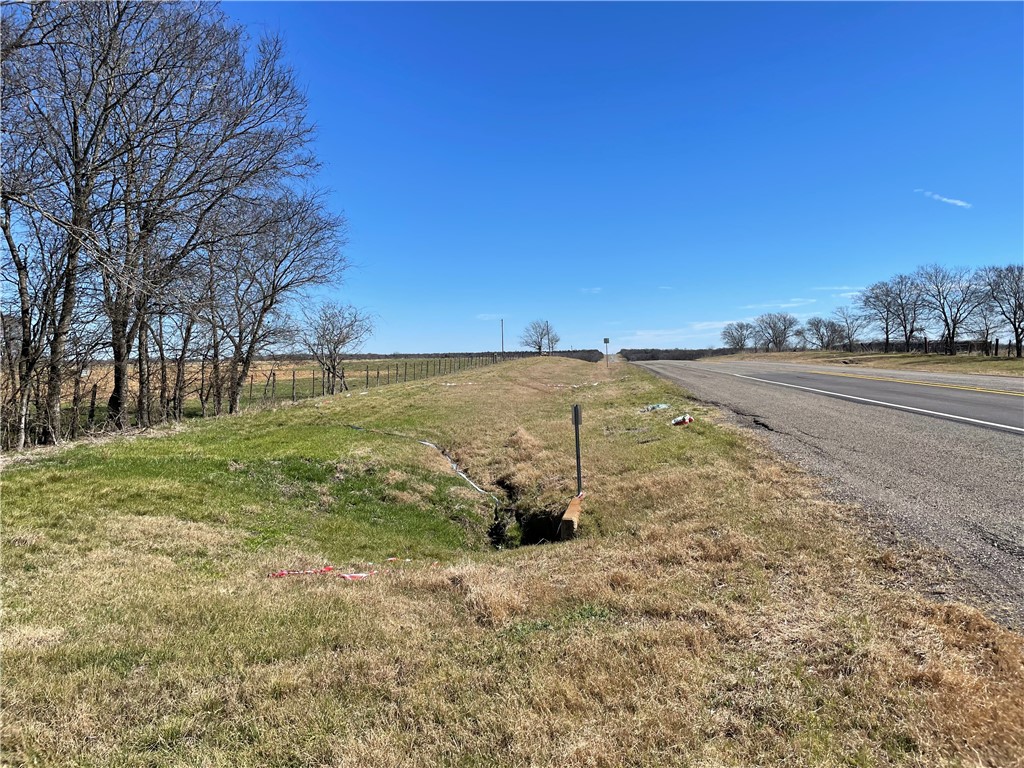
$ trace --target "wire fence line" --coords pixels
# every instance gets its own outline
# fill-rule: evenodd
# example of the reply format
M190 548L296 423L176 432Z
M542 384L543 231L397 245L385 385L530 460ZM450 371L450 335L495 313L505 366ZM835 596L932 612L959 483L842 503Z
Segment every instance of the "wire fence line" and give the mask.
M533 355L525 352L489 353L347 360L335 373L317 365L291 360L262 360L253 365L235 411L240 412L345 393L368 391L382 386L428 379L481 368ZM217 385L210 360L187 362L181 371L170 370L172 375L180 377L179 387L167 376L156 376L153 401L149 404L151 422L155 424L222 415L230 411L223 395L217 408ZM64 441L107 431L107 401L112 387L112 367L98 362L85 370L75 379L70 401L64 408ZM46 419L43 384L41 380L33 397L28 426L29 445L37 443L35 437L45 429ZM133 426L139 423L138 383L137 372L133 370L128 382L129 401L136 406L130 413ZM0 445L10 446L12 424L8 413L0 421ZM221 362L220 392L226 392L227 363ZM173 392L181 392L180 403Z
M528 356L528 353L496 353L390 360L355 361L342 365L336 375L322 367L282 367L250 374L247 394L242 403L243 409L286 401L295 401L356 391L365 391L387 385L421 380L489 366L501 362Z

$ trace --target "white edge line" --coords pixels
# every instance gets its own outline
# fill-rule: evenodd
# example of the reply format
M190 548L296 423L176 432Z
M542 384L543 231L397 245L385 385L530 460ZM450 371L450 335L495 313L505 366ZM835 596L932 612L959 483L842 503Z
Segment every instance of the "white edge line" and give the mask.
M863 398L840 393L822 390L759 378L735 373L731 375L741 378L836 397L913 412L971 423L1006 430L1010 430L1024 435L1024 428L984 421L956 415L933 411L897 404Z

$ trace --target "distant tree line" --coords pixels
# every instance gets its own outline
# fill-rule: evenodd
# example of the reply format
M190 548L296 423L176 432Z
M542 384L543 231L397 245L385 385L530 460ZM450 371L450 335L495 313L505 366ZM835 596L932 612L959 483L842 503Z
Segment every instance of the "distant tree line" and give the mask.
M295 300L310 289L337 283L345 269L345 218L331 211L311 180L318 167L304 93L284 58L280 40L270 34L253 43L214 3L117 2L4 3L2 9L2 185L0 189L0 271L5 284L0 309L2 368L0 443L17 450L32 442L53 443L76 433L79 425L61 420L69 398L78 407L81 375L97 357L111 361L113 382L106 409L107 427L126 428L133 411L138 426L181 417L186 389L196 390L211 413L236 411L253 360L270 350L300 343L326 367L335 367L339 352L366 337L369 321L353 308L335 304L311 309L296 323ZM198 382L186 361L207 361Z
M749 322L734 322L726 325L721 332L722 343L730 350L759 349L774 351L790 349L844 349L851 352L870 333L880 340L884 353L899 349L910 351L930 339L947 355L956 355L959 340L966 338L976 341L984 354L992 354L992 343L1001 333L1012 337L1015 355L1021 358L1024 341L1024 265L990 266L975 270L932 264L869 286L859 294L854 305L839 307L828 317L814 316L802 323L791 313L766 313Z
M629 362L636 362L656 360L693 360L705 357L731 353L732 349L677 349L641 348L643 349L621 349L618 354Z
M587 362L595 363L603 361L605 356L602 351L595 349L587 349L585 350L561 350L551 353L555 356L581 360Z

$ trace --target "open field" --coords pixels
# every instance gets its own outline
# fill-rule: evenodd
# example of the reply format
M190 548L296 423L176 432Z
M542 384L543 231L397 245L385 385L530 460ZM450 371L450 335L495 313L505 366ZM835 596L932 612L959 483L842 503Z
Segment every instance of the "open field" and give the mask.
M634 367L535 358L436 378L191 424L174 431L51 452L9 466L3 475L3 754L13 764L74 765L346 766L989 765L1024 765L1024 641L965 605L933 603L901 587L907 572L921 567L912 553L878 550L855 525L855 510L826 502L812 480L665 383ZM584 537L569 543L493 550L487 543L493 504L453 474L447 461L417 438L441 445L474 479L523 512L556 511L576 492L570 406L583 405ZM333 565L362 572L390 556L411 559L355 583L326 575L268 579L271 571ZM689 427L669 427L668 420L687 410L697 418ZM662 401L673 408L643 414L641 407Z
M351 360L346 361L343 367L350 389L356 391L394 383L428 378L492 364L493 356L472 356ZM250 370L250 385L246 387L242 397L242 408L292 400L292 381L294 373L296 400L306 399L323 394L322 370L313 361L277 361L261 360L254 363ZM200 412L198 389L210 374L209 365L191 362L186 365L186 411L192 415ZM104 405L111 392L113 375L110 364L99 363L93 366L82 382L83 392L90 392L93 385L97 385L98 403ZM130 401L137 397L137 372L133 366L129 380ZM154 362L153 393L157 393L159 385Z
M940 354L900 353L881 354L875 353L849 353L830 351L812 350L764 353L746 352L704 358L703 362L753 361L794 362L825 364L854 365L871 368L916 370L930 372L970 373L1024 377L1024 358L988 357L981 355L963 355L949 356Z

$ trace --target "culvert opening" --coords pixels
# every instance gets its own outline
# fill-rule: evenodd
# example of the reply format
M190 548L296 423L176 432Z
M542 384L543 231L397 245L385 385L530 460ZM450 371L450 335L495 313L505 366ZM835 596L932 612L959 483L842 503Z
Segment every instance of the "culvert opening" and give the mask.
M518 546L528 546L557 541L559 537L559 527L563 512L562 508L527 507L520 488L507 475L496 479L495 484L504 494L508 500L508 504L496 509L494 530L496 535L492 540L499 547Z
M559 541L559 528L563 511L560 507L556 510L530 510L520 513L517 519L521 534L521 545L534 545Z
M511 506L498 504L495 508L494 519L488 530L488 538L493 546L500 549L536 545L558 541L562 510L538 510L532 509L524 510Z

